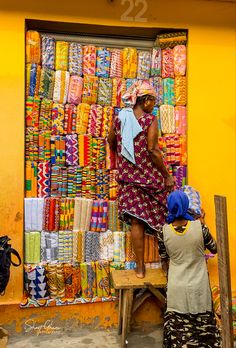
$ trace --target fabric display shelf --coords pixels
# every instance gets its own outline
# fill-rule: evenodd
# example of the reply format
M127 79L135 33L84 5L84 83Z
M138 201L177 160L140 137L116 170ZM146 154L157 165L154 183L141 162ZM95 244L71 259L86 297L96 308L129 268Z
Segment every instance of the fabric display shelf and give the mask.
M117 295L111 283L111 272L115 269L132 269L136 267L131 235L128 227L118 219L118 192L116 155L109 147L107 139L114 117L123 108L129 106L123 103L122 96L133 83L139 80L148 80L157 92L157 100L153 113L158 119L158 140L166 165L175 178L177 189L187 184L187 96L186 73L186 37L181 33L174 34L170 37L161 35L159 39L159 47L143 50L127 47L121 49L90 45L57 40L52 36L29 30L26 34L25 149L25 198L24 202L25 222L25 296L21 304L21 308L113 301ZM147 268L160 268L157 241L154 237L145 235L145 262Z

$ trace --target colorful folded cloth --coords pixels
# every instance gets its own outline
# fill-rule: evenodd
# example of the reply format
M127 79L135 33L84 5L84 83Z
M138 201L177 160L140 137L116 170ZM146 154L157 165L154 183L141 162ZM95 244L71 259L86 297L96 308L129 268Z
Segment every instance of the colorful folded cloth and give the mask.
M42 98L52 99L53 97L54 86L55 80L55 71L48 68L44 67L41 69L40 79L39 92L39 96Z
M114 247L113 234L111 231L107 230L106 232L101 232L100 235L100 257L98 257L102 260L111 261L113 260Z
M163 81L161 77L152 77L154 78L150 78L149 81L151 85L155 90L157 95L156 105L160 106L161 105L163 104L163 96L164 92L163 85Z
M101 47L97 47L96 67L96 76L106 78L110 77L109 76L110 66L111 56L111 52L109 48Z
M89 117L88 129L88 133L94 137L99 137L101 132L102 121L103 117L103 108L102 106L97 104L92 104L94 105L91 105Z
M175 115L176 133L179 134L186 135L187 129L187 122L186 107L184 106L176 106L175 109Z
M82 103L93 104L94 104L97 102L98 84L98 78L97 76L85 75L84 78L83 90L82 99Z
M25 230L26 232L31 231L41 231L42 229L43 214L44 204L44 199L42 198L24 198L24 222Z
M93 203L91 218L90 230L93 232L104 232L107 230L108 214L108 202L104 200L94 200Z
M27 98L29 96L35 97L33 96L38 96L39 91L40 77L41 69L40 65L36 64L27 64L26 67L26 94Z
M76 106L72 104L66 104L64 110L64 133L70 135L74 134L76 131L76 125L77 113Z
M53 103L53 107L51 113L52 126L51 127L52 131L51 134L54 135L63 135L64 133L64 116L65 112L64 109L64 105L62 104L57 103Z
M49 295L47 283L46 271L45 266L41 265L24 265L24 270L25 290L27 291L27 295L33 300L44 300L49 299Z
M67 172L67 193L68 197L81 197L82 193L82 168L78 166L69 166Z
M170 105L161 105L160 108L160 113L161 129L162 133L175 133L175 119L174 106Z
M151 53L148 51L139 51L138 54L138 60L137 77L138 79L142 79L146 80L149 79L150 75L151 65Z
M121 230L122 225L121 222L118 217L118 202L116 201L109 201L108 204L108 229L112 231L117 231Z
M73 254L73 235L72 231L59 231L58 234L58 261L63 263L66 262L72 262Z
M83 78L79 76L75 75L71 75L73 76L70 76L70 80L68 94L68 103L69 103L77 105L80 103L81 103L82 98L83 82Z
M128 262L135 261L136 257L133 249L133 246L131 232L129 231L127 231L125 235L126 240L125 247L125 260Z
M124 107L124 102L123 104L122 97L123 95L126 91L126 80L122 78L113 78L112 83L112 106L115 107Z
M51 298L53 299L57 297L58 292L57 275L57 264L53 264L55 263L51 264L47 264L46 267L46 273L48 290ZM60 284L61 286L61 281Z
M42 35L41 37L42 49L42 67L48 68L54 70L55 66L55 39L51 37L46 35Z
M175 94L174 83L174 79L170 78L167 78L163 79L163 89L164 93L163 98L163 102L164 104L175 105Z
M115 270L124 270L125 268L125 263L123 262L111 262L110 265L110 273L111 273ZM110 286L111 296L116 296L118 295L118 291L114 289L113 280L112 282L112 277L110 277Z
M69 72L71 75L75 75L82 76L82 72L83 56L82 48L81 44L75 42L71 42L69 45Z
M68 70L68 63L69 47L69 43L64 41L56 41L56 51L55 68L56 70L60 70L64 71Z
M116 180L118 172L117 170L110 170L109 177L109 199L112 200L116 200L118 196L118 190L119 186Z
M124 262L125 260L125 232L123 232L115 231L114 233L113 231L114 245L114 254L113 256L114 262Z
M107 261L97 261L96 264L96 271L97 291L97 296L100 297L108 297L110 294L110 271L109 262Z
M92 160L92 149L93 151L92 144L92 138L90 135L86 135L80 134L79 137L79 165L82 167L90 165Z
M54 197L66 197L67 195L67 185L68 187L67 180L67 167L63 167L59 165L52 165L51 168L51 196Z
M86 134L87 132L88 125L89 121L90 107L90 105L85 103L82 103L78 105L77 110L76 129L76 133L79 134Z
M97 169L96 172L96 199L103 199L107 200L109 197L109 171L105 169Z
M60 227L59 225L60 230L64 231L69 230L67 231L73 230L73 228L74 220L73 222L74 216L74 208L75 202L73 198L61 198L60 203Z
M65 138L66 137L57 135L58 136L52 136L50 140L51 150L51 162L52 166L54 164L65 166L66 157L65 154Z
M77 197L75 198L74 213L74 219L73 230L80 231L88 231L90 227L91 217L92 212L93 200L84 198Z
M128 47L123 49L123 78L132 78L130 79L136 78L137 74L137 61L138 61L137 57L138 57L136 48L130 48Z
M168 47L168 48L162 50L162 78L174 78L174 66L173 51L172 49Z
M58 232L48 232L42 231L41 234L41 262L53 262L58 260Z
M107 105L107 106L111 105L112 101L112 79L108 78L99 78L98 83L98 90L97 103L101 105Z
M88 167L84 167L82 171L82 196L83 198L94 199L96 198L96 191L95 187L96 183L96 173L94 168L90 166L86 166Z
M153 115L157 117L158 127L158 137L161 137L162 136L161 123L160 115L160 111L159 107L155 106L152 112Z
M40 263L40 232L36 231L31 231L33 232L26 232L24 233L25 241L25 255L24 260L26 264L31 263L35 264L36 263Z
M185 45L187 42L187 33L185 32L170 32L172 33L162 34L158 35L158 44L162 49L170 47L171 48L172 48L177 45Z
M55 232L59 230L60 214L60 210L59 212L60 206L60 199L57 197L48 197L46 198L45 199L44 205L43 224L43 230L46 231L51 232Z
M57 70L55 73L55 80L53 96L53 100L55 103L64 104L66 103L67 99L68 92L69 86L70 76L68 71Z
M25 160L28 161L38 161L39 143L39 137L38 130L37 128L29 127L27 129L26 127L25 140Z
M87 231L85 233L85 258L86 262L90 262L99 260L100 252L100 240L99 233Z
M26 168L25 187L25 194L27 198L36 197L37 197L37 162L33 161L26 161Z
M78 265L74 265L67 263L68 264L64 264L64 269L65 289L65 298L70 299L74 299L74 298L79 296L81 292L81 281L80 266Z
M184 45L176 45L173 49L174 66L174 70L175 76L184 76L186 72L186 63L187 65L186 58L186 46Z
M33 127L37 128L39 124L39 116L40 102L40 98L38 97L28 96L26 99L26 127Z
M82 263L80 264L81 276L81 281L82 297L85 298L93 298L97 296L97 292L96 275L96 266L94 262L89 262L91 263Z
M127 261L129 262L125 262L124 268L127 270L132 270L136 269L136 262L132 261Z
M156 47L152 49L151 63L151 67L150 74L152 76L161 76L161 66L162 60L161 49Z
M187 88L186 77L184 76L179 76L175 77L175 91L176 105L179 106L185 106L187 102Z
M187 165L187 137L185 135L181 135L179 136L180 150L180 164L183 165Z
M176 187L176 189L180 189L186 184L187 176L187 167L185 166L172 166L172 175L174 176Z
M107 138L109 134L112 125L113 117L113 111L114 113L113 107L109 106L105 106L103 109L102 121L101 128L101 134L100 134L102 138Z
M106 151L105 149L106 153L106 169L115 169L117 167L116 164L116 153L110 149L108 142L106 142Z
M174 164L179 165L180 163L180 139L179 135L169 134L171 135L167 135L164 137L166 146L166 161L168 165L170 165Z
M51 130L52 124L51 114L53 106L53 102L52 100L43 98L41 101L39 119L39 129L42 130Z
M38 197L46 197L50 196L50 192L51 180L50 181L51 175L51 167L50 162L39 162L38 165L37 187L37 193Z
M83 46L83 75L95 75L96 69L96 47L92 45L86 45L88 46Z
M66 165L71 166L77 166L78 164L78 138L77 134L70 134L65 136L65 141L66 159Z
M92 138L91 142L92 144L92 148L91 159L90 161L91 165L97 169L105 169L106 167L106 140L103 138ZM103 171L105 172L101 172L101 175L105 175L109 173L107 172Z
M113 78L120 78L122 77L123 65L123 53L121 49L111 49L111 55L110 72L110 77Z
M39 32L31 30L28 30L26 34L26 63L33 63L40 64L41 58L41 52L40 47L41 49L40 40L40 36Z
M39 132L39 161L41 162L50 161L51 157L51 131L49 130L43 130Z

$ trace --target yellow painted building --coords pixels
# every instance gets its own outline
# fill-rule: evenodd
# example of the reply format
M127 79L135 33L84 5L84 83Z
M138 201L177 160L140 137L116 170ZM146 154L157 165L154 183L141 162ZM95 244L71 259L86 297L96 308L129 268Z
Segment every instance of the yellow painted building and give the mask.
M206 215L206 220L214 236L215 234L214 193L227 196L232 289L236 291L236 255L234 251L236 244L236 172L235 168L236 146L236 120L235 111L236 80L235 63L236 55L235 32L236 16L235 1L179 0L148 0L139 2L115 0L92 0L85 2L80 0L52 1L15 0L11 1L2 0L0 4L0 111L1 127L0 146L1 150L0 173L0 235L7 234L11 237L13 246L22 254L23 246L23 209L24 187L24 103L25 63L24 59L25 45L25 19L33 19L77 23L98 24L116 26L189 29L188 50L188 182L200 191ZM10 281L5 296L0 298L0 324L14 324L19 332L26 318L33 315L40 321L60 315L62 319L75 318L80 322L91 323L108 327L117 323L116 305L112 303L72 306L66 311L61 307L19 310L19 305L23 292L23 268L12 268ZM140 313L138 319L144 321L149 320L160 321L159 311L148 302L146 306L150 314ZM210 275L212 282L217 283L217 259L210 261ZM134 21L142 7L145 11L142 16L148 20L143 22ZM130 5L130 10L127 16L124 15ZM130 21L124 21L128 15Z

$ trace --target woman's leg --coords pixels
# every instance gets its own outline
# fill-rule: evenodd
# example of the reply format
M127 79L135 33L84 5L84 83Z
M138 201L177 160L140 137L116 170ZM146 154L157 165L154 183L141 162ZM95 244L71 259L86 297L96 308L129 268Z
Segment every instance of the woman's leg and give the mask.
M144 226L143 222L142 222L136 218L132 217L131 226L131 232L134 250L136 257L136 264L137 262L136 273L137 277L142 278L146 277L145 276L144 255Z

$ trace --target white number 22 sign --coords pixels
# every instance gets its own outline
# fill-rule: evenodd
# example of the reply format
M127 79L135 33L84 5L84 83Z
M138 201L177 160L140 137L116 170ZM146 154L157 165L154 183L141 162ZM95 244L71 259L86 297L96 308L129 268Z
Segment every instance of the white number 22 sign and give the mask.
M147 22L147 18L141 16L143 16L144 15L148 8L147 0L121 0L121 5L125 5L128 1L129 5L128 7L121 16L121 20L124 21L146 22ZM133 17L134 16L129 16L134 9L134 8L140 6L138 5L142 5L142 6L138 13Z

